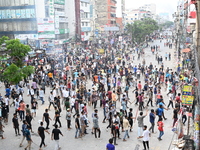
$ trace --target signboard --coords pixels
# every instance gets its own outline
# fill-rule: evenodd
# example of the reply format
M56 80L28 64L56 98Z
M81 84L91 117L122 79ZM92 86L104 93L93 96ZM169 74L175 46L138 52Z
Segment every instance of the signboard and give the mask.
M54 0L54 4L64 5L65 4L65 0Z
M184 85L182 91L182 104L185 105L192 105L193 104L194 96L192 94L192 87L194 86L190 85Z
M39 33L38 34L38 39L54 39L55 37L55 33L53 30L52 32L48 32L42 33L43 32Z
M54 31L54 24L45 24L41 25L38 25L38 32L52 31Z
M54 19L50 18L38 18L38 39L47 39L51 38L49 39L55 38L55 32Z
M58 29L59 27L59 16L57 14L55 17L55 28Z
M37 40L38 38L38 34L15 34L14 37L15 35L15 39L26 40L28 37L28 39L32 39Z
M53 18L54 16L54 0L49 0L49 14L50 18Z

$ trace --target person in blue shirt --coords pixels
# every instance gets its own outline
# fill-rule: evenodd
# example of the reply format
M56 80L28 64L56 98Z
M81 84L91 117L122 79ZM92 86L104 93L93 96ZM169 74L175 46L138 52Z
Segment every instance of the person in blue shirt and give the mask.
M111 143L113 143L113 139L111 139L113 138L109 139L109 143L106 145L106 150L115 150L115 146Z
M10 96L10 92L11 92L9 85L6 89L6 95L9 99Z
M27 127L24 132L25 132L26 139L28 143L28 144L25 148L25 150L27 150L29 147L29 150L31 149L31 145L32 141L30 131L31 127L29 126L27 126Z
M133 69L134 73L134 74L136 77L137 67L136 65Z
M151 109L151 111L149 115L151 126L149 129L149 132L151 129L153 134L154 133L155 119L156 115L155 117L155 113L154 109Z

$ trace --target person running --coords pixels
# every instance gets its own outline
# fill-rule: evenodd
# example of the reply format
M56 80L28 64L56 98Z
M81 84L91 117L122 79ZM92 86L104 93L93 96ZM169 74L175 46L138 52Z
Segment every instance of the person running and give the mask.
M52 131L51 139L55 141L55 149L53 150L58 150L62 147L59 146L59 135L62 135L63 136L62 132L58 129L58 125L56 124L54 129Z
M41 143L39 147L41 148L38 150L42 150L42 145L44 145L44 147L48 146L44 143L45 137L45 133L43 132L48 132L46 133L51 134L47 131L49 130L46 130L43 126L43 122L40 122L40 127L38 127L38 133L41 138Z
M43 117L42 121L44 122L45 119L45 121L47 125L46 124L46 129L49 129L49 123L50 121L48 120L52 120L49 116L48 109L45 109L45 113L43 113Z

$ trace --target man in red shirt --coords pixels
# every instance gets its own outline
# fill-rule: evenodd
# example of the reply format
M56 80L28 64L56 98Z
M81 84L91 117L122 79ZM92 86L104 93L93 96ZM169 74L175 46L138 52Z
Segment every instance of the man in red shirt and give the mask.
M163 130L164 124L162 121L164 119L160 118L157 124L158 125L159 135L158 139L159 141L163 139L160 138L164 135L164 128Z

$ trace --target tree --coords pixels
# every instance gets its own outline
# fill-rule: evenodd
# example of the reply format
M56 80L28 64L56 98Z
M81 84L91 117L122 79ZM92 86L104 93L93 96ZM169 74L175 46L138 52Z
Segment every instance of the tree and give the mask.
M174 23L171 21L166 21L166 22L159 25L160 30L164 29L162 28L167 28L171 27Z
M20 42L18 39L14 39L10 40L7 40L6 43L6 50L9 51L10 51L9 54L11 58L12 63L13 63L19 67L23 67L24 65L24 61L23 63L24 58L29 54L27 53L31 51L31 50L29 46L27 45L25 45L21 43Z
M140 20L134 21L134 23L133 24L129 24L126 26L128 33L131 33L132 37L132 42L137 42L139 44L144 41L145 41L146 36L149 35L155 31L159 29L158 25L156 21L150 18L145 18L144 20Z
M10 61L11 62L7 65L4 65L2 75L2 79L7 81L12 84L18 84L19 82L33 73L34 73L34 67L30 66L27 66L25 62L25 58L28 54L29 51L31 51L30 47L27 45L22 44L18 39L11 39L11 40L7 37L3 36L5 37L0 38L0 43L1 45L5 43L6 45L4 52L7 53L7 57Z

